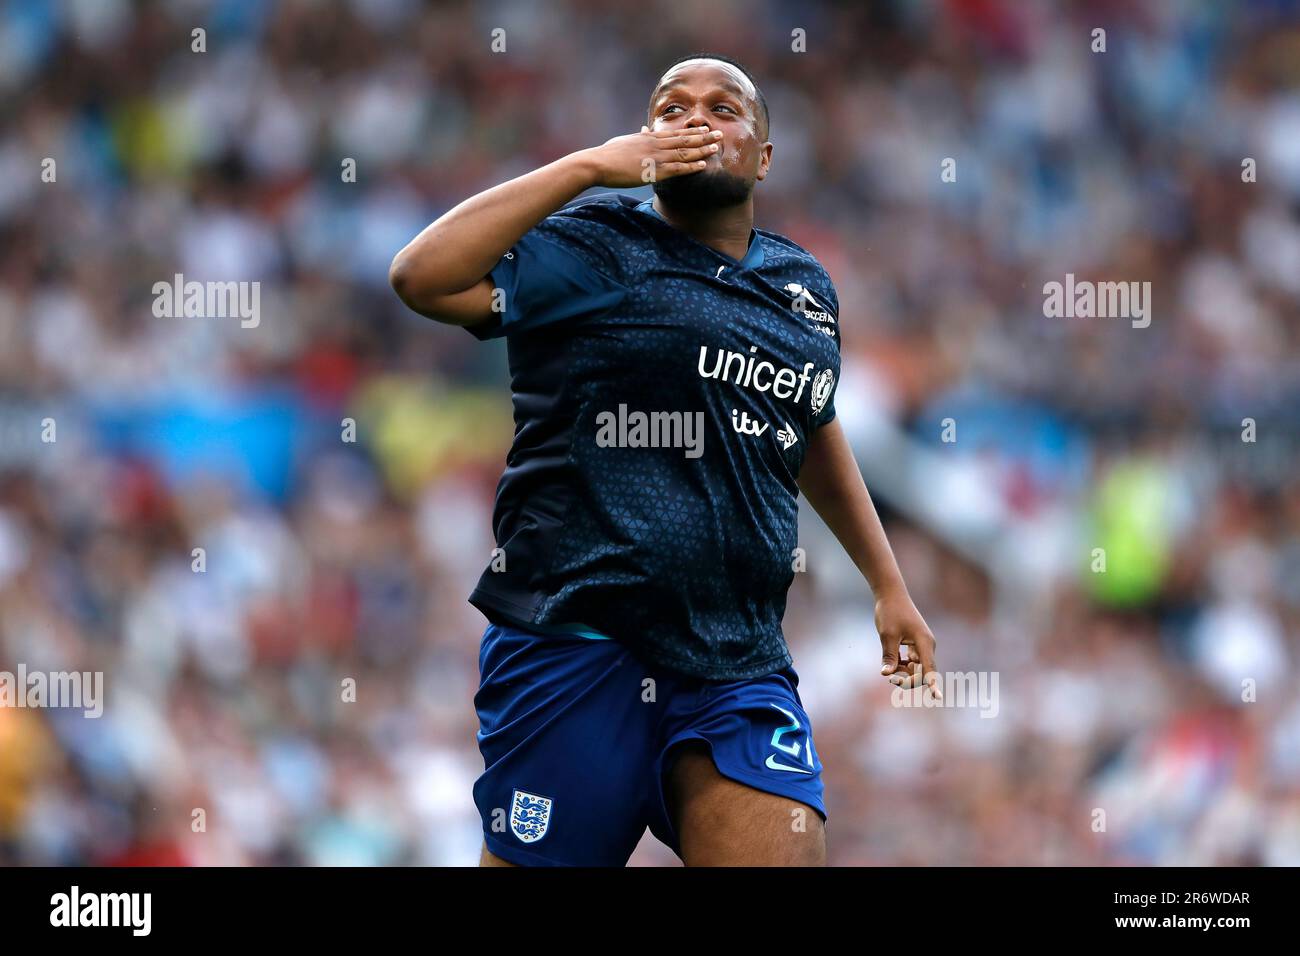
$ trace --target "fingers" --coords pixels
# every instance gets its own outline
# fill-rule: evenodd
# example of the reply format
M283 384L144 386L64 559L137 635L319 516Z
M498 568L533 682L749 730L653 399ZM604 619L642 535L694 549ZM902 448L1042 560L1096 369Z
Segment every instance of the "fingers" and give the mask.
M891 684L907 690L927 685L937 700L943 700L942 684L935 662L934 650L936 641L927 631L917 635L911 634L901 637L892 632L880 635L883 646L881 676L886 676Z
M665 130L649 131L644 126L641 132L647 132L661 142L657 144L662 148L673 148L681 146L692 147L703 146L712 143L719 143L723 137L723 133L719 130L711 130L706 127L698 127L673 130Z
M895 673L899 665L899 639L897 634L891 633L882 633L880 637L882 645L882 665L881 672L882 676L888 676Z
M943 699L940 675L935 664L934 650L936 643L933 637L927 630L917 634L910 634L902 640L908 653L907 667L909 672L907 682L901 685L906 689L918 687L923 684L929 688L937 701Z
M719 150L718 144L710 144L699 147L678 147L667 152L677 162L692 162L707 158Z
M922 685L923 675L920 663L916 661L901 661L894 672L888 679L890 684L905 689L913 689Z
M683 144L662 147L655 156L657 162L683 162L687 163L705 159L719 151L721 147L717 142L712 143L702 143L694 146Z
M641 134L653 137L654 150L651 154L655 163L655 179L662 179L701 171L706 167L708 158L721 150L722 132L704 127L697 127L667 130L651 130L643 124Z
M661 178L702 171L706 166L708 157L716 153L721 148L717 143L693 147L680 146L675 148L662 150L656 157L656 175Z
M920 661L907 661L900 664L899 668L889 679L890 683L902 689L907 690L917 689L924 685L932 691L936 699L943 700L938 671L924 671Z
M935 663L934 647L936 642L931 634L925 633L918 636L915 642L926 684L931 687L937 699L942 699L942 694L939 686L938 673Z
M704 169L708 163L704 160L699 160L694 162L672 162L659 164L656 169L656 175L661 179L684 174L698 172Z

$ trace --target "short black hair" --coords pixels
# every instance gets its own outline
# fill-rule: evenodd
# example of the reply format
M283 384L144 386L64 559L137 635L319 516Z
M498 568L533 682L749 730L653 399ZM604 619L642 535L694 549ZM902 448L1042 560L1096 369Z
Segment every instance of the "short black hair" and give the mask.
M684 62L699 59L717 60L729 64L741 72L754 86L762 120L764 137L770 136L770 115L767 103L761 88L751 72L741 63L735 59L724 55L708 52L696 52L679 58L666 66L660 73L660 79L676 66Z

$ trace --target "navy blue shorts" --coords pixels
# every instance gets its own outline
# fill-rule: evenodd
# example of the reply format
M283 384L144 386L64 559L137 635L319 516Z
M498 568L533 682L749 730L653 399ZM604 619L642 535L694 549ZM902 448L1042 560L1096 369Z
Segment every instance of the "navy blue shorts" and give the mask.
M681 677L641 663L616 641L541 635L492 623L484 633L480 655L480 688L474 699L481 727L477 736L486 767L473 789L489 850L502 859L521 865L624 866L647 827L676 852L678 843L666 805L664 783L670 751L684 741L699 740L708 746L720 774L745 785L809 805L825 818L821 764L813 748L810 723L796 691L798 680L793 668L756 679L718 682Z

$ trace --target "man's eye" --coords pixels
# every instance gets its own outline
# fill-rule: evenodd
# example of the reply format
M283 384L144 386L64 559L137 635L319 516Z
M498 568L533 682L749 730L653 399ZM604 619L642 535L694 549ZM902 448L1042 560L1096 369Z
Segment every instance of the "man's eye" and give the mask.
M666 114L673 110L682 108L680 107L674 104L675 105L670 105L664 108L662 112L664 114Z
M720 104L714 107L715 110L722 109L733 113L737 112L733 108L725 104Z

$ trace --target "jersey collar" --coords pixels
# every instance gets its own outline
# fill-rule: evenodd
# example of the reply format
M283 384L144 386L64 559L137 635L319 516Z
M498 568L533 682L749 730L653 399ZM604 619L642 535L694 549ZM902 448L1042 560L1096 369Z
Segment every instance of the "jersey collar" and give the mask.
M764 260L764 254L762 238L755 229L751 228L748 248L744 257L738 262L727 255L689 236L685 238L696 243L727 263L742 270L750 270L757 269ZM636 207L639 211L647 212L673 228L653 206L653 200L645 200Z

